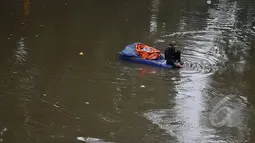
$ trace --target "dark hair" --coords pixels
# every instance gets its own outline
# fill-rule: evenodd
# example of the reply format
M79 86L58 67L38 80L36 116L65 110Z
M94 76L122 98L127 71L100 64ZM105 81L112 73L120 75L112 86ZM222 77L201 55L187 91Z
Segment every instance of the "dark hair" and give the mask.
M176 46L176 42L174 41L170 41L172 42L168 45L171 46Z

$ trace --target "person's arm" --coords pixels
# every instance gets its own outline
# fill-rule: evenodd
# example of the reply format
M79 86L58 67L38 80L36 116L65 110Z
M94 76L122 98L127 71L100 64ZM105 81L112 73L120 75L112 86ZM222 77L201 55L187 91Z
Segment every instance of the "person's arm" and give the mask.
M169 64L175 65L175 63L173 59L174 58L168 58L167 61L168 65Z
M164 53L165 57L166 60L168 56L167 57L168 48L166 48Z

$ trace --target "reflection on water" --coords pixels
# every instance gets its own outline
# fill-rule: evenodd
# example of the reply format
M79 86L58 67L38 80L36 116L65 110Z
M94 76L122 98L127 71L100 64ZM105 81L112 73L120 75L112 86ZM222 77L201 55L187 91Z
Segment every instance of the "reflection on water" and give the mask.
M217 8L210 8L208 11L208 18L203 20L200 16L205 14L203 13L186 13L180 21L180 32L178 32L161 37L161 39L170 38L178 39L184 48L183 53L185 63L191 70L184 69L180 71L181 80L180 83L175 86L177 93L171 102L170 105L174 103L174 107L170 109L151 110L144 113L144 116L163 129L170 135L175 137L180 142L186 143L191 142L237 142L244 141L248 132L247 124L246 120L248 119L246 106L243 102L233 101L231 102L232 108L228 111L231 117L229 117L224 125L225 129L231 128L235 128L237 132L229 133L226 137L222 130L215 129L215 126L209 120L209 114L221 99L221 97L215 97L216 103L211 101L213 99L208 99L208 95L213 96L209 94L207 95L203 92L211 88L212 80L211 76L221 67L217 67L218 63L223 63L228 60L221 43L221 39L228 34L230 40L236 44L240 42L235 36L236 30L234 26L236 22L235 14L237 7L237 2L220 1ZM203 28L194 31L188 31L193 28L198 25ZM220 115L213 114L210 118L215 118ZM202 21L206 21L206 26L204 25ZM235 98L242 96L237 94ZM228 45L228 47L233 47L233 45ZM211 108L207 108L209 104ZM228 105L220 105L224 107ZM240 70L240 67L236 68ZM202 74L204 73L210 73L208 74ZM219 118L218 120L223 120Z
M30 0L24 0L24 16L26 16L27 17L30 13Z
M160 0L154 0L152 1L151 14L150 28L150 32L153 36L157 31L158 26L157 19L157 14L159 10L158 10L159 8Z
M17 43L17 50L15 51L16 53L14 54L16 58L16 62L20 64L24 64L25 60L26 62L27 55L27 51L25 43L25 38L23 37L21 37L19 41Z
M30 11L31 7L30 0L24 0L24 14L23 12L24 15L22 23L25 24L27 22L28 22L29 17L31 10Z

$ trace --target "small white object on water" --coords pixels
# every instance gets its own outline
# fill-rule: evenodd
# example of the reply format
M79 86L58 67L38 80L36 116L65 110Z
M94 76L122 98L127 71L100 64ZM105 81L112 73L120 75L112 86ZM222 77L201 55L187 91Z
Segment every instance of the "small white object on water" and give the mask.
M92 142L103 141L101 139L88 137L84 138L85 137L77 137L77 140L85 142Z
M89 137L77 137L77 140L87 143L113 143L115 142L111 142L105 141L101 139Z
M211 0L207 0L207 4L210 5L211 4Z
M176 79L176 77L173 77L170 79L175 81Z
M142 85L139 87L144 88L145 88L145 85Z
M85 102L85 104L89 105L89 102Z
M46 96L45 92L43 95L44 96Z
M7 130L7 128L5 126L3 130L2 131L2 132L6 132Z
M79 55L82 56L85 54L82 52L80 52Z
M86 141L84 137L77 137L77 140L85 142Z
M39 37L39 35L36 35L36 37Z
M217 45L216 47L215 45L214 50L217 51L218 49Z

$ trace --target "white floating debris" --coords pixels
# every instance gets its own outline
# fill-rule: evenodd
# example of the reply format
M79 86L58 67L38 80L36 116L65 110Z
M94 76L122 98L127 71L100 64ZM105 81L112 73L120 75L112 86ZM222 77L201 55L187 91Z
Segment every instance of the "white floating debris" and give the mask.
M90 143L99 141L103 141L101 139L89 137L77 137L77 140Z
M211 4L211 0L207 0L207 4L210 5Z
M36 37L39 37L39 35L36 35Z
M82 56L85 54L82 52L80 52L79 55Z
M46 96L45 92L43 95L44 96Z
M89 105L89 102L85 102L85 104Z
M120 78L116 78L117 80L122 81L126 80L127 79Z
M87 143L115 143L113 142L108 142L101 139L89 137L77 137L77 140Z
M5 126L3 130L2 131L2 132L6 132L7 130L7 128Z
M145 85L142 85L139 87L144 88L145 88Z
M115 89L120 92L122 91L121 88L120 89L119 87Z
M77 137L77 140L85 142L86 141L84 137Z

